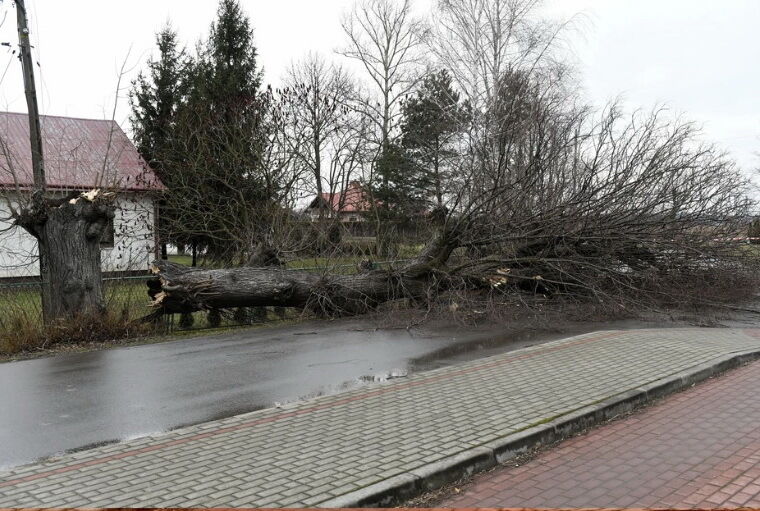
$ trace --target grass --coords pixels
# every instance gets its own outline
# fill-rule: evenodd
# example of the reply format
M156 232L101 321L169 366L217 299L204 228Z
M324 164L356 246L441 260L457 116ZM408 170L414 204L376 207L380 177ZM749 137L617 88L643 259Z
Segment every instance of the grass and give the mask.
M175 330L170 333L148 332L138 337L121 338L95 342L70 342L47 346L27 347L15 350L8 350L1 334L0 337L0 363L21 360L31 359L54 355L60 353L80 353L120 347L125 347L164 343L200 337L215 336L221 335L235 331L240 331L241 327L237 325L233 326L228 325L216 328L181 330ZM301 320L300 316L289 319L278 320L247 326L243 330L279 327L296 324Z
M355 264L363 258L359 256L345 256L341 257L322 257L304 258L296 259L286 262L285 267L292 269L329 268L338 265ZM169 261L187 266L191 266L192 262L192 257L188 255L183 255L180 254L167 256ZM208 266L215 266L214 264L204 260L203 258L198 258L197 262L199 267Z
M147 314L149 301L144 277L127 277L116 280L105 280L104 298L108 309L130 318L135 318ZM17 313L28 316L41 316L42 307L39 283L24 283L22 284L0 284L0 310ZM3 325L3 317L0 317L0 329Z
M192 256L183 254L172 254L168 256L168 260L172 262L188 266L192 266Z
M383 259L378 256L356 255L342 255L344 256L322 257L306 257L290 260L285 263L285 267L291 269L329 269L338 266L354 266L359 262L366 259L376 260ZM389 259L398 260L409 259L415 257L422 249L424 245L407 245L405 244L398 247L398 256ZM192 256L184 254L172 254L167 257L169 261L187 266L191 266L192 262ZM198 266L216 266L199 255L197 262Z
M344 256L340 257L318 257L294 259L285 263L286 267L292 269L299 269L328 268L340 265L356 264L365 257L357 256ZM169 261L187 266L191 266L192 262L192 257L188 255L169 255L168 258ZM197 262L200 267L205 265L214 266L200 257Z
M739 248L741 255L746 255L754 257L760 256L760 244L739 244Z
M22 311L28 314L36 314L41 312L41 298L38 285L34 284L8 284L0 287L0 311L4 312L3 316L7 316L7 312L14 311ZM4 318L0 315L0 326L2 326L2 322Z

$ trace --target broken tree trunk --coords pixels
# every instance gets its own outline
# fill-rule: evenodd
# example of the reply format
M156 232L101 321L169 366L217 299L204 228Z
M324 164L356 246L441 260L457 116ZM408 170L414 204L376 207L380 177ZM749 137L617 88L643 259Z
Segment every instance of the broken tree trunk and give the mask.
M239 307L274 306L306 308L322 314L334 315L363 313L383 302L405 298L425 298L432 287L440 287L445 280L441 271L456 245L452 233L441 233L435 237L415 260L400 269L380 269L352 275L331 274L269 267L245 267L221 269L192 268L161 260L154 261L152 269L160 284L148 283L156 313L176 313Z
M69 319L84 315L102 313L104 309L100 245L101 236L114 216L112 202L113 194L94 190L89 192L72 194L62 199L47 199L39 192L35 192L28 207L17 214L15 223L24 228L37 239L39 248L44 320L47 325L56 320Z
M307 308L324 314L361 313L383 302L399 298L424 296L429 284L427 275L407 275L402 271L379 270L353 275L319 274L301 270L291 270L272 267L244 267L225 269L207 269L191 268L158 259L153 264L153 272L158 275L161 285L160 292L155 294L153 305L165 313L174 313L240 307L273 306Z

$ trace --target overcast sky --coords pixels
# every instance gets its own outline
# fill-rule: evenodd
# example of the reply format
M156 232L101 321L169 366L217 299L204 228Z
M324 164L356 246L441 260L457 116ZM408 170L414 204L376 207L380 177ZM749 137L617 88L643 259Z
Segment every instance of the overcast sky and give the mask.
M568 37L577 57L584 92L591 103L600 105L620 95L630 108L649 108L662 103L703 125L706 137L726 148L745 169L760 167L760 64L760 0L547 0L546 13L563 19L582 12L584 29ZM129 54L116 119L127 129L128 105L125 97L128 84L154 48L154 34L168 19L189 47L206 34L216 9L216 0L131 0L124 2L97 0L27 0L38 67L38 91L42 113L80 117L111 118L119 68ZM277 84L288 65L312 49L335 59L333 51L344 42L338 20L354 0L240 0L252 19L266 82ZM19 61L12 56L9 47L0 46L0 110L26 111ZM15 12L11 0L0 0L0 42L17 43ZM417 0L416 9L423 15L433 0Z

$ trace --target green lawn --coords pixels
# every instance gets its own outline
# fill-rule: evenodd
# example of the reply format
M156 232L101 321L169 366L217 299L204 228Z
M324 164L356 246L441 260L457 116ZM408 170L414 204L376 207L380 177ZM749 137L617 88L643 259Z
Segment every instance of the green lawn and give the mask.
M0 310L2 314L0 317L0 328L2 328L2 322L12 316L22 315L30 319L36 318L41 315L41 299L38 285L31 284L8 284L0 286Z
M355 264L363 258L356 256L345 256L332 258L320 257L302 258L289 261L285 264L287 268L296 269L329 268L338 265ZM172 262L188 266L192 265L192 257L189 255L169 255L168 260ZM208 263L199 257L198 266L203 266Z
M192 256L190 255L180 254L182 255L169 255L168 258L169 261L188 266L191 266L192 262Z

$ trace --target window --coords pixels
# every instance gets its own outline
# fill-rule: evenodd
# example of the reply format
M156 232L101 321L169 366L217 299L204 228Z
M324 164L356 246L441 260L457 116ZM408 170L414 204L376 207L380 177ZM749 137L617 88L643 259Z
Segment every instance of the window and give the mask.
M113 218L110 218L101 236L100 243L100 248L114 248L114 222Z

